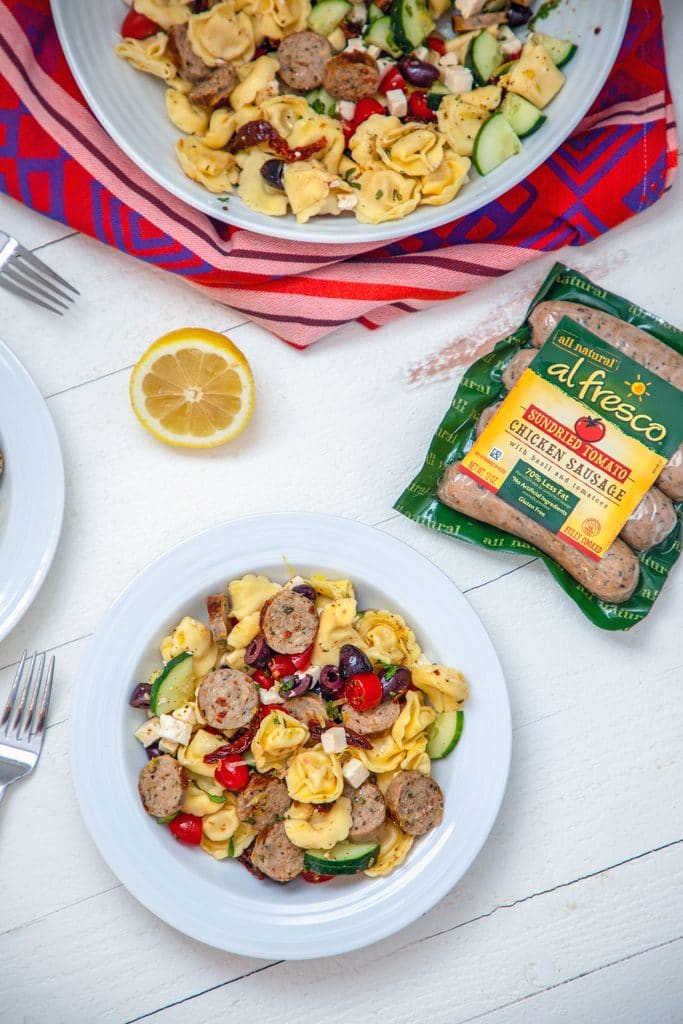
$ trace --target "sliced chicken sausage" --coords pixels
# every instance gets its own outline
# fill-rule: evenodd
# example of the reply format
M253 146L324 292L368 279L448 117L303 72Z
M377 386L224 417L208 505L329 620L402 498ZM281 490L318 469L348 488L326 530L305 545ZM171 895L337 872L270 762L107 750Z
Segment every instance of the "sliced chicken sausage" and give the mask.
M416 771L401 771L391 780L386 793L386 802L389 813L398 826L408 835L421 836L442 822L444 806L444 794L437 782L431 777Z
M616 539L599 563L573 548L545 528L504 502L501 498L474 482L471 478L460 472L457 463L447 468L438 490L439 499L447 505L473 518L497 527L534 545L567 570L571 576L597 597L607 602L619 604L628 600L638 585L640 566L638 558L621 539Z
M277 822L263 829L257 836L251 849L251 860L253 864L272 880L282 883L290 882L302 872L304 865L304 850L297 847L288 840L283 822Z
M314 31L304 30L292 34L283 39L278 48L276 56L280 64L279 76L288 87L301 91L309 91L322 85L325 76L327 64L332 56L332 48L327 38Z
M272 824L281 819L291 804L291 800L285 782L268 776L253 773L245 789L240 792L237 797L237 812L240 820L260 829Z
M206 65L202 59L194 52L188 37L188 31L186 23L172 26L169 30L166 51L168 56L178 69L181 76L189 82L194 83L200 82L211 74L212 69Z
M197 691L197 704L208 725L221 730L234 730L248 725L257 711L259 704L257 686L249 676L242 672L228 668L220 668L210 673L203 678Z
M371 842L378 839L385 821L386 815L385 801L378 787L370 781L364 783L350 794L351 804L352 823L348 838L353 842Z
M340 54L332 58L327 64L324 82L325 89L335 98L355 102L367 97L372 97L377 91L380 80L380 73L377 63L371 55L360 51L352 51Z
M306 597L290 589L286 589L279 592L264 604L261 614L261 629L270 648L278 653L291 655L305 651L315 640L319 623L317 610L314 603Z
M230 94L239 82L238 74L232 64L228 63L214 70L202 81L197 84L190 92L188 97L193 103L213 109L228 105Z
M353 731L361 735L371 735L385 731L391 728L401 712L401 706L394 701L381 704L372 710L358 711L346 703L342 708L342 716L343 724Z
M158 818L163 818L177 813L181 808L189 780L186 769L174 758L165 754L151 759L143 768L140 774L138 788L143 805L148 814Z
M300 697L296 697L285 701L284 706L286 712L294 718L306 726L311 721L324 725L328 716L325 705L321 697L314 694L309 694Z
M207 612L209 623L209 627L217 644L222 647L226 647L228 631L227 625L228 615L228 599L226 594L208 595L206 601Z
M672 501L656 487L652 487L645 495L628 520L621 532L620 536L630 547L637 551L646 551L662 542L671 532L677 524L677 516Z

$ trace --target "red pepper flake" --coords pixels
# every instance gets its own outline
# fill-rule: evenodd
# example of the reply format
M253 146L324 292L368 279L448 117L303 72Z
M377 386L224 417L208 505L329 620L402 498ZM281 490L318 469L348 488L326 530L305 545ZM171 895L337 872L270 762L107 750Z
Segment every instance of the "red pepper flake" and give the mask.
M270 123L264 120L256 120L247 123L239 128L229 143L229 151L233 153L254 146L267 143L280 158L288 162L292 162L307 159L324 148L326 144L326 138L321 138L308 145L292 150L287 143Z

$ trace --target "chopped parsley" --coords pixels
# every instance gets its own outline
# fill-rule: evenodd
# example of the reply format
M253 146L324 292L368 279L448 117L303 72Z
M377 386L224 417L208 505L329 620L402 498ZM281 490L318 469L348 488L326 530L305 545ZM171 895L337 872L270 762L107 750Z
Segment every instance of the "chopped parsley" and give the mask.
M386 670L383 677L385 681L390 681L395 675L398 670L398 666L394 665L390 665Z
M251 817L243 819L243 823L253 826L255 825L255 819L254 817Z
M235 851L233 838L231 837L228 844L228 857L234 857Z
M333 701L329 700L326 703L326 711L329 718L334 721L340 722L342 721L342 717L340 709Z
M213 802L222 804L225 803L226 797L223 795L217 795L211 794L207 792L206 794L211 801Z
M383 196L383 192L380 188L375 194L375 198L376 200L380 200Z
M320 98L317 98L312 101L308 101L310 105L315 112L323 116L326 112L325 107Z
M394 201L402 201L402 195L398 190L394 189L393 193L393 197Z
M278 688L278 692L281 694L285 694L291 691L294 687L297 681L296 676L291 676L279 681Z
M348 183L352 188L357 189L361 189L361 184L358 182L353 181L349 181Z

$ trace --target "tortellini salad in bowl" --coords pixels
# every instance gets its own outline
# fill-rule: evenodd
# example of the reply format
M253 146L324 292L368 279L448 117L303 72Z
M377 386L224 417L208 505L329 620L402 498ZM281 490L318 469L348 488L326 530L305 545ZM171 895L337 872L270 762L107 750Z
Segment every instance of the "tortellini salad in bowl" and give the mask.
M451 753L461 737L468 686L460 670L432 662L422 652L412 628L399 613L384 609L359 609L353 582L315 573L308 579L294 575L283 585L254 572L228 583L226 590L206 598L206 622L186 615L160 644L161 664L146 682L136 685L128 702L146 716L134 732L148 756L137 783L143 808L182 843L197 846L216 860L236 859L255 876L286 884L300 877L311 884L361 872L372 879L389 874L404 861L416 839L442 823L445 795L431 772L432 762Z
M534 31L532 0L454 0L395 0L286 0L135 0L123 22L116 54L137 69L164 82L167 117L182 134L176 145L177 158L185 175L225 201L234 190L244 205L259 213L279 218L291 212L301 224L317 216L347 214L368 225L403 219L421 205L448 205L466 183L473 168L484 176L521 151L523 139L544 125L546 108L566 82L562 68L577 50L574 43Z

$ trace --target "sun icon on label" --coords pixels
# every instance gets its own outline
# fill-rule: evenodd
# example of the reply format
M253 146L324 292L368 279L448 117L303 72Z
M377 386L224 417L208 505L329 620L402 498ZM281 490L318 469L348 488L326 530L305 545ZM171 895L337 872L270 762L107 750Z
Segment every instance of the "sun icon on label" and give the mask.
M633 382L625 381L625 383L630 390L630 394L638 398L642 402L643 397L651 397L648 388L651 383L642 381L640 374L637 374L636 378Z

